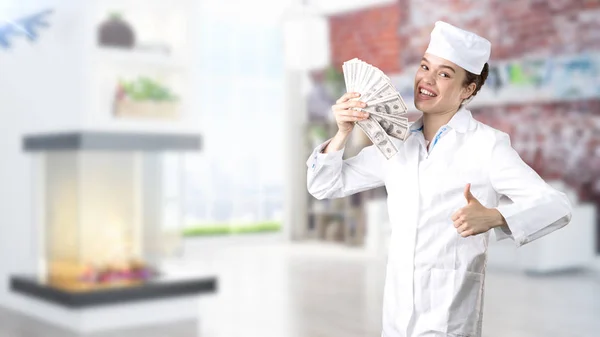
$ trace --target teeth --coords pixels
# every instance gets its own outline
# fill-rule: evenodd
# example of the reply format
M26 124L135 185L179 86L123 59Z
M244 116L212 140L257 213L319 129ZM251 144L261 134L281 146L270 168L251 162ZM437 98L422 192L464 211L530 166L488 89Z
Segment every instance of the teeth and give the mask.
M435 93L434 95L433 93L421 88L420 91L420 93L433 97L435 97Z

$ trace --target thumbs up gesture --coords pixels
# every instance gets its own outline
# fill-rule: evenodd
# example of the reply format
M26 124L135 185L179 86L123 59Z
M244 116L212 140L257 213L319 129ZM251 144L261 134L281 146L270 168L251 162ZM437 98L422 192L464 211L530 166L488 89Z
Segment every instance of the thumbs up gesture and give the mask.
M484 233L494 227L506 224L505 220L501 214L497 209L485 207L474 197L470 190L471 184L467 184L464 191L464 196L468 205L461 208L452 215L451 219L459 234L463 237Z

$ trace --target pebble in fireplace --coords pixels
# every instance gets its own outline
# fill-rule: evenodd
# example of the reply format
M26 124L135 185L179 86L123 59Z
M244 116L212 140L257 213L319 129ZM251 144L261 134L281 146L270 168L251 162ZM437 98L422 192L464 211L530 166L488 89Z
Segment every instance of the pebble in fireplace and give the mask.
M149 280L150 278L158 275L158 272L152 268L139 261L133 261L119 265L109 265L102 267L98 267L94 265L87 265L78 280L89 286L116 285L130 285Z

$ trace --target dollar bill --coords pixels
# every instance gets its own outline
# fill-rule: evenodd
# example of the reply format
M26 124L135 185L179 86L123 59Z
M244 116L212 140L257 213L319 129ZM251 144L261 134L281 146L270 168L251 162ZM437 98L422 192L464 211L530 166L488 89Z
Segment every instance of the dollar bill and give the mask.
M371 113L376 113L389 115L394 116L399 116L405 114L406 110L402 107L401 102L397 101L392 101L390 102L385 102L377 104L369 103L367 107L363 108L364 111Z
M376 93L382 88L387 85L388 85L388 82L378 74L376 74L372 80L366 85L367 89L365 89L363 95L362 93L361 99L366 102L370 100L373 96Z
M409 125L408 118L400 116L387 114L386 113L372 112L367 111L367 110L362 109L359 111L368 112L369 112L369 114L374 116L378 116L385 119L397 124L404 126L408 126Z
M383 99L381 98L387 97L391 97L394 95L398 95L398 93L391 83L385 81L383 85L378 88L376 92L374 92L370 98L372 100Z
M371 141L382 153L389 160L399 151L390 137L404 141L410 136L408 119L402 116L407 113L408 109L402 98L393 85L389 77L379 69L364 61L354 58L343 63L342 67L347 92L358 92L362 95L357 98L352 98L353 101L359 100L368 104L364 109L355 108L351 110L365 111L371 114L367 120L356 122Z
M370 98L369 103L373 104L377 104L387 102L391 102L396 101L400 103L403 107L404 108L406 108L406 105L403 100L399 93L397 91L393 91L393 93L375 98Z
M371 115L372 118L380 125L387 135L398 139L403 141L407 139L409 134L409 125L405 125L397 123L393 121L380 116L375 115Z
M357 124L363 131L371 141L382 153L388 160L395 155L399 151L389 138L386 132L383 128L373 117L369 117L369 118L363 121L358 122Z

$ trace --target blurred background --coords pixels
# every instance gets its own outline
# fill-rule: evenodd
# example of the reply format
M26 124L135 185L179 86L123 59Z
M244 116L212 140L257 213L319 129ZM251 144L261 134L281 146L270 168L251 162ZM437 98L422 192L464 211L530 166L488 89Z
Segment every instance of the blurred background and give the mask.
M331 106L345 91L341 63L356 57L385 71L408 104L410 121L420 117L413 104L413 78L435 22L440 19L484 36L492 42L489 79L469 107L475 118L510 134L513 148L549 183L568 195L574 207L571 225L518 249L509 241L490 242L484 318L484 336L597 336L600 329L600 136L600 6L599 0L450 0L362 0L220 0L1 0L0 5L0 215L0 336L176 336L380 336L381 310L389 229L384 187L340 199L318 201L306 192L306 161L314 148L336 133ZM343 156L349 158L371 143L357 128Z

